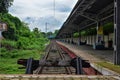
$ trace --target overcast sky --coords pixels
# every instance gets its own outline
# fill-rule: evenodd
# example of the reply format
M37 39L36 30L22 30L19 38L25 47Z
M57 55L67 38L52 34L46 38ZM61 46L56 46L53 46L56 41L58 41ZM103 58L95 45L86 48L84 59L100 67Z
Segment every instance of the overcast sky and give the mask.
M38 27L40 30L45 32L45 23L49 24L47 25L48 29L47 31L53 31L60 28L69 15L72 9L75 5L77 1L78 0L55 0L55 17L54 14L54 0L14 0L14 2L12 6L11 8L10 6L9 13L10 13L15 16L19 17L21 20L26 22L29 23L29 26L31 30L36 27Z

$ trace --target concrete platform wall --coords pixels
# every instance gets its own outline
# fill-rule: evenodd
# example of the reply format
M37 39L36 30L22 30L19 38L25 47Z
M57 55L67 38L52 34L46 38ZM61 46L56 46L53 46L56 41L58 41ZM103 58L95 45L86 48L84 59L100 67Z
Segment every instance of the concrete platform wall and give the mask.
M87 36L81 36L81 41L84 42L85 42L86 39L88 45L92 45L96 43L97 37L97 35L91 35ZM113 41L113 33L108 34L110 35L103 35L103 40L105 43L105 47L108 47L108 41L111 40ZM75 38L73 39L74 43L79 44L79 38ZM71 39L70 38L70 40L71 40Z
M79 44L79 38L74 38L73 41L75 44Z
M104 37L105 47L108 47L108 35L104 35Z
M89 45L93 45L96 41L96 35L89 35L91 36L86 36L87 44Z
M81 42L85 42L86 41L88 45L92 45L96 43L97 37L97 35L91 35L87 36L81 36ZM108 41L111 40L113 41L113 39L114 41L113 36L115 34L111 33L108 35L103 35L103 40L105 43L105 47L108 47ZM73 38L73 42L78 45L79 45L79 38ZM66 38L62 40L65 41L72 43L70 42L72 42L72 38ZM112 44L112 46L113 46L113 45Z
M87 37L85 36L81 36L81 42L84 42L85 41Z
M81 40L83 43L86 39L88 45L94 45L92 44L96 43L97 37L96 35L91 35L87 36L83 36L82 35ZM113 41L113 39L114 41L113 36L115 34L111 33L108 35L103 35L103 40L105 43L105 47L108 47L108 41L111 40Z

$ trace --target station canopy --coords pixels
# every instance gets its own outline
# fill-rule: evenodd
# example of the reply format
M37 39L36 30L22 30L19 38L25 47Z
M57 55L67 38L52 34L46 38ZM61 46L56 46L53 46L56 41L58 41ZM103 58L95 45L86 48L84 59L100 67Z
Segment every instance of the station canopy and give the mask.
M70 35L70 34L81 30L92 26L96 26L96 23L99 22L100 22L101 25L111 21L113 21L114 17L113 19L114 15L114 0L78 0L78 2L77 2L69 16L62 26L58 33L56 37L59 38L63 37L63 35Z

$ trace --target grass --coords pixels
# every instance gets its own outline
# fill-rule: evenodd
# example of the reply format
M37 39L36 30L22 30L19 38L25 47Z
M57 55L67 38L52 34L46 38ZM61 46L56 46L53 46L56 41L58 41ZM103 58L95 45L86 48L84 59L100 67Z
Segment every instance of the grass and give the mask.
M22 38L24 39L19 41L22 43L18 43L20 42L18 41L4 40L0 41L2 48L0 48L0 74L23 74L25 73L25 69L17 69L22 65L18 65L17 63L18 59L26 59L33 58L35 60L39 60L42 55L42 53L44 50L46 46L45 47L45 43L50 42L46 39L42 38L38 39L40 38L33 38L33 40L26 38Z
M24 74L25 73L25 69L20 70L19 68L18 70L19 65L17 65L17 59L1 59L0 62L1 66L0 64L0 74Z
M4 49L0 49L1 53L0 54L0 74L24 74L25 73L25 69L19 69L17 68L21 66L17 64L17 60L23 58L23 59L27 59L31 57L35 59L39 60L39 59L41 55L43 53L37 50L16 50L8 51Z
M115 65L111 63L105 62L97 62L97 65L99 65L109 69L116 72L120 74L120 66L119 65Z

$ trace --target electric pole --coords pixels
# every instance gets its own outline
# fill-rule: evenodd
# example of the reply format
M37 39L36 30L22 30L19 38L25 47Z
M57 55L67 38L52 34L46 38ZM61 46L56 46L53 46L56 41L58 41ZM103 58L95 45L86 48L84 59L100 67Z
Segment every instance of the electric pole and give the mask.
M46 21L45 26L45 30L46 36L47 38L47 27L48 23Z

